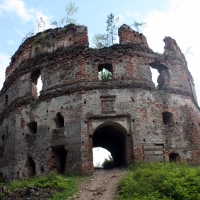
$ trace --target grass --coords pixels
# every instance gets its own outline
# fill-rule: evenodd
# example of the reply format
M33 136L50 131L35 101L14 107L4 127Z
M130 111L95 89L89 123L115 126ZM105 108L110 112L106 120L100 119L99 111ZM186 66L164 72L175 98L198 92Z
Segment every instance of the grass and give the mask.
M130 169L130 172L120 181L119 186L118 199L121 200L182 200L200 200L200 166L195 167L179 164L172 163L164 164L158 163L160 164L151 164L153 163L148 164L142 163L143 164L138 164Z
M49 200L56 200L73 199L73 197L78 190L78 188L77 186L79 181L85 177L81 176L61 176L54 172L52 172L49 174L31 178L31 179L26 178L22 180L15 180L6 186L9 192L10 193L11 193L17 189L22 188L20 189L25 189L29 187L30 186L34 186L38 188L50 188L58 190L60 192L55 193ZM0 182L0 186L2 186L5 184L1 183ZM1 200L1 196L0 198Z

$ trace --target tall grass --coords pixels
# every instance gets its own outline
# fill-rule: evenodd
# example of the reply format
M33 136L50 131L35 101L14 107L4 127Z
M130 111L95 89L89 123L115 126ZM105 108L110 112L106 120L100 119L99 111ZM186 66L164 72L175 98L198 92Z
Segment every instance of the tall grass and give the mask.
M14 191L19 188L25 189L30 186L34 186L40 188L51 188L60 191L54 194L53 194L52 198L49 199L54 200L58 200L67 199L74 195L78 188L77 189L77 185L78 179L81 177L75 176L61 176L54 172L49 173L51 174L39 176L37 177L33 177L32 179L28 179L26 178L22 180L15 180L6 186L9 192L10 193Z
M142 163L144 164L139 164L133 167L127 175L120 181L119 186L119 199L122 200L161 200L159 199L166 200L200 200L200 167L195 167L184 165L172 163L164 164L158 163L160 164L151 164L153 163L148 164Z

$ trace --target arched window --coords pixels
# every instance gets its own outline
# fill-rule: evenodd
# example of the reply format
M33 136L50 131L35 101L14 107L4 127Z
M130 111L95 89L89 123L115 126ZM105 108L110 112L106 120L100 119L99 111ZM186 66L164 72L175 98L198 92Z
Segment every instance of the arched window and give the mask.
M107 63L106 64L102 64L98 66L98 74L99 80L106 81L111 80L113 77L112 65Z
M173 124L174 120L173 119L173 114L169 112L163 112L162 115L163 119L163 123L166 125L171 124Z

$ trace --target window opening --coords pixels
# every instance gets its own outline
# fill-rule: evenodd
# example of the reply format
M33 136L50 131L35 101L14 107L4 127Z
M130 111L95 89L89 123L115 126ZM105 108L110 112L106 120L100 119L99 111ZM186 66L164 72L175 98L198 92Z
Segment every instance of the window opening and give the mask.
M103 162L107 159L108 160L111 158L112 159L111 153L107 150L105 148L97 147L95 148L93 148L93 164L95 168L102 168L102 166Z
M42 90L42 86L43 84L41 78L41 74L38 79L37 86L37 93L39 97L40 95Z
M54 120L56 124L56 128L59 128L64 127L64 118L60 112L58 114L57 112L56 118L55 116Z
M159 73L157 69L150 67L151 72L152 76L152 80L155 85L156 88L158 88L158 78L160 74Z
M0 146L0 159L3 157L4 147L2 146ZM2 163L0 161L0 167Z
M170 75L167 67L166 66L159 63L151 63L150 66L151 66L152 80L155 84L157 89L163 89L167 87L170 83Z
M112 69L112 65L110 64L102 64L98 66L98 74L99 80L106 81L111 80L113 78Z
M4 143L5 140L5 135L4 135L1 137Z
M166 125L171 124L173 124L173 114L169 112L163 112L162 115L163 119L163 123Z
M4 173L0 172L0 178L3 178L3 174Z
M42 165L41 169L41 173L44 173L44 169Z
M37 71L33 71L31 75L32 87L31 89L32 95L34 99L38 99L40 95L42 88L42 84L43 86L41 78L41 74L40 70L35 70Z
M34 122L30 122L26 125L28 126L31 133L32 134L38 133L37 132L37 122L33 121Z
M181 159L180 158L179 154L175 153L170 153L169 156L169 161L172 162L177 162Z
M5 108L8 104L8 95L6 93L5 100Z
M62 173L66 172L65 171L65 167L66 161L67 152L64 147L65 146L55 146L57 147L52 147L52 164L51 169L53 170L57 170L57 172Z
M35 169L35 163L32 158L33 157L28 157L26 165L27 170L27 174L29 178L30 177L34 176L36 172Z

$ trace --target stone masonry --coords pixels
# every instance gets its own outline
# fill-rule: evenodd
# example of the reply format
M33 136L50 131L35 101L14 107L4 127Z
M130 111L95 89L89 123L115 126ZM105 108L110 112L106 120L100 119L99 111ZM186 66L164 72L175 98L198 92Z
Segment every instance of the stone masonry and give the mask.
M110 151L116 165L129 165L137 161L156 161L161 162L176 161L194 163L199 163L200 141L200 114L194 87L193 78L188 70L185 58L175 40L170 37L164 37L165 46L163 55L153 52L149 47L144 35L133 30L128 25L122 25L118 31L120 43L100 49L90 48L88 42L87 27L83 26L69 25L62 28L50 29L26 39L13 56L10 64L6 70L6 79L0 93L0 178L8 182L17 178L28 177L56 170L60 173L90 173L94 171L92 149L94 147L103 147ZM99 72L104 68L112 73L112 79L106 80L99 80ZM154 85L150 68L155 68L159 72L158 87ZM40 76L43 84L39 95L37 91L37 84Z

